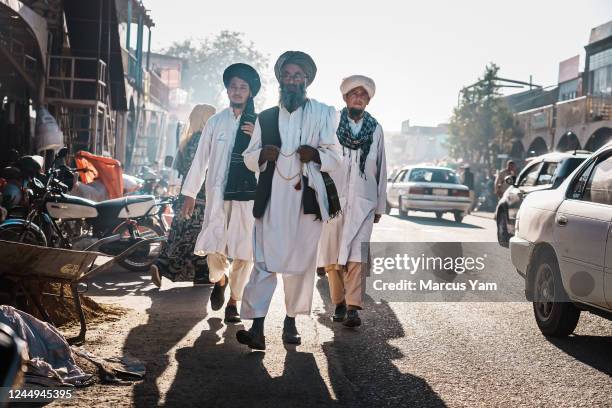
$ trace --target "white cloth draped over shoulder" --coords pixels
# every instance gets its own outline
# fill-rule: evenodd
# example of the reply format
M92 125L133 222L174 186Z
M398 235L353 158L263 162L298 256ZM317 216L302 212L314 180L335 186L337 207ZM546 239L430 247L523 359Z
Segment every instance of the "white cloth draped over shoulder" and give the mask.
M379 123L374 132L372 144L366 160L364 174L361 176L359 166L361 151L340 147L342 154L342 164L338 169L330 174L338 190L342 211L342 215L324 224L320 244L318 266L345 265L349 262L367 262L362 253L362 242L369 242L372 233L375 214L385 214L387 177L383 130ZM361 128L363 121L355 122L349 118L349 125L353 134L357 134Z
M252 215L253 201L232 201L231 216L228 223L226 219L226 212L224 208L224 195L232 152L240 119L235 116L231 108L226 108L211 117L206 124L202 133L197 150L181 191L183 195L195 198L205 179L206 201L205 210L202 228L195 245L194 253L201 256L211 253L221 253L231 258L251 261L252 257L252 247L251 238L254 219Z
M279 128L282 144L272 181L271 196L263 216L255 221L254 251L255 261L264 271L298 275L315 271L316 265L317 253L322 224L314 215L303 213L302 202L302 191L294 188L300 179L299 174L303 171L308 178L310 186L315 189L323 220L329 219L327 197L321 171L332 172L341 164L335 135L337 120L334 108L311 99L304 106L291 113L281 106L279 114ZM258 162L262 145L260 124L257 120L250 144L243 154L247 167L255 172L265 171L266 162L260 167ZM304 143L318 149L322 164L311 162L303 167L295 150Z

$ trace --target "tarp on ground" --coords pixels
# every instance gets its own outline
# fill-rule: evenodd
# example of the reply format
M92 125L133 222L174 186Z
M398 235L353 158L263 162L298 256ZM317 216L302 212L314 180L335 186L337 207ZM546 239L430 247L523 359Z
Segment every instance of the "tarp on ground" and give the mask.
M86 373L76 364L70 347L63 336L53 326L11 306L0 305L0 322L7 325L22 339L27 343L28 355L28 373L50 380L54 379L58 382L53 385L60 385L65 383L79 386L93 377Z

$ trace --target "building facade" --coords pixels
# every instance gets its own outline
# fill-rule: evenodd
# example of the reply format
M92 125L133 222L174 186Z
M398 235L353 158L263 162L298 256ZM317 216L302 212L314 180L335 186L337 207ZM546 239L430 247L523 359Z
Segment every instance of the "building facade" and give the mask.
M516 120L523 133L523 137L514 142L512 156L519 159L552 151L584 150L595 151L612 139L612 21L592 29L588 45L585 46L586 56L584 71L580 73L580 61L578 55L560 63L558 86L551 90L534 90L506 97L509 106L515 113Z
M0 72L0 142L8 149L15 149L22 153L38 153L33 123L39 109L45 107L57 121L63 134L64 144L73 153L79 150L116 158L135 171L141 166L155 162L160 138L166 133L169 101L169 88L151 68L150 51L153 20L140 0L0 0Z
M385 142L389 145L387 157L387 161L393 165L401 166L422 163L435 163L448 158L448 148L447 144L448 134L448 125L442 124L434 127L430 126L411 126L409 121L407 120L402 123L401 132Z

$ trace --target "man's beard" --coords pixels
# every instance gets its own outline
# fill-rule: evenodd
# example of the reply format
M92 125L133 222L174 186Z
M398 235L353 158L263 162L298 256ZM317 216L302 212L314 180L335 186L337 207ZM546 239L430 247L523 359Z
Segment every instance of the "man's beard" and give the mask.
M245 103L241 103L230 101L230 106L231 108L244 109L246 106L246 101Z
M290 112L294 111L304 104L306 100L306 88L304 83L296 85L294 84L288 85L280 84L280 104L284 107Z
M357 119L361 117L364 112L364 110L363 109L353 108L348 108L348 115L353 119Z

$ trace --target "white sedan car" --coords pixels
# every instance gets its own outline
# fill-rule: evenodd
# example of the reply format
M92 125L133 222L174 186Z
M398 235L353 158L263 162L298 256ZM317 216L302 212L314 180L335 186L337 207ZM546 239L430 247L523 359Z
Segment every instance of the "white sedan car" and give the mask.
M535 192L527 196L520 208L516 223L516 235L510 239L510 246L512 261L518 272L525 278L526 296L533 304L535 319L542 333L548 336L565 336L571 334L575 328L582 310L590 311L604 317L612 318L612 143L599 150L581 164L557 189Z
M471 203L469 188L461 183L456 173L451 169L443 167L423 166L410 166L399 171L392 180L389 180L387 190L387 213L393 208L398 208L400 216L407 216L408 211L417 211L434 212L439 220L445 212L452 212L456 222L461 222Z

